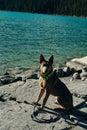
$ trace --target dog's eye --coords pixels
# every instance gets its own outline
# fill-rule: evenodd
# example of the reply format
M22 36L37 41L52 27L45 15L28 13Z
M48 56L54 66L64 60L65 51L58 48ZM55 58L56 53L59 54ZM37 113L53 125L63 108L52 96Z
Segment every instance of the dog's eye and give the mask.
M49 67L49 64L47 63L42 65L45 67Z
M44 64L43 64L44 67L48 65Z

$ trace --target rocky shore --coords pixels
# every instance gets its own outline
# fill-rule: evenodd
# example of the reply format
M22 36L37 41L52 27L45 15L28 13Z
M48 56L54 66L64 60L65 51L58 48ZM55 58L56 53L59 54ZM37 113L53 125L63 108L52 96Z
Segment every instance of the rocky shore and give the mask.
M0 130L36 130L34 129L41 130L66 130L70 129L75 130L86 130L87 128L87 55L86 57L74 59L66 63L66 67L60 68L55 68L59 77L67 86L71 92L73 96L75 110L70 113L70 118L74 120L73 121L68 118L68 114L63 112L62 112L61 116L55 120L51 120L49 123L43 122L45 123L39 123L35 121L32 120L31 115L33 111L34 106L31 105L32 101L34 101L36 98L38 94L39 89L38 84L38 80L39 74L38 76L39 71L37 69L36 71L25 69L21 69L15 68L15 69L5 73L5 74L0 76ZM53 96L50 96L45 109L38 114L36 118L40 121L42 119L46 120L50 120L50 117L54 119L55 118L54 104L54 100L55 100ZM57 115L60 115L61 112L57 111ZM73 122L75 121L76 123Z

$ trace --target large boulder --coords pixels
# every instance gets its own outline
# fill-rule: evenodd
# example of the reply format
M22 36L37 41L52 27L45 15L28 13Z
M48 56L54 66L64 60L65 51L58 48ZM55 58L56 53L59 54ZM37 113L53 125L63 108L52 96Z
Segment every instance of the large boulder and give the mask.
M87 69L87 56L82 58L77 58L73 59L65 64L67 65L66 66L70 68L73 72L77 72L81 73L84 68Z
M87 56L84 56L86 57L72 59L72 61L79 63L83 65L87 66Z

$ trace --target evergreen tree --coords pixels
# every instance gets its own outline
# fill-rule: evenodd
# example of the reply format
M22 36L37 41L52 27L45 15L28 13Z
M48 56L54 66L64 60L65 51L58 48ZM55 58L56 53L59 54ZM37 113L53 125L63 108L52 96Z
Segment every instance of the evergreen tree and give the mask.
M52 14L68 15L84 16L87 16L87 0L0 0L0 10L8 10L13 11L28 12L37 13Z

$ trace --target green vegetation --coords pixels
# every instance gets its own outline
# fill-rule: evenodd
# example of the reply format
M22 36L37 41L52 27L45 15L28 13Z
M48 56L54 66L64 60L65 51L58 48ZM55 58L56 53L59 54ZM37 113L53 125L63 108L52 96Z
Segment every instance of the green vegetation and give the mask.
M28 12L37 13L52 14L67 15L85 16L87 16L87 0L0 0L0 10L8 10L13 11Z

